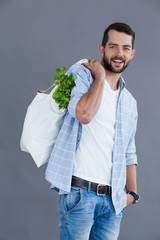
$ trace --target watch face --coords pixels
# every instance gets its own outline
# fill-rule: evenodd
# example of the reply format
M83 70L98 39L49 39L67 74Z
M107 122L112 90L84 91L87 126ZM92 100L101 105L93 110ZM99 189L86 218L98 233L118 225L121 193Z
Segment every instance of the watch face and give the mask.
M138 195L134 195L135 201L138 201L139 197Z
M140 198L137 194L137 199L135 199L136 204L140 199Z

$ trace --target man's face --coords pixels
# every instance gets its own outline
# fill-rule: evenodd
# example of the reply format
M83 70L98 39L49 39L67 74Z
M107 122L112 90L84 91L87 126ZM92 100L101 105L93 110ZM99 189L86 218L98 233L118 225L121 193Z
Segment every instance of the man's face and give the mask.
M102 63L105 69L113 73L122 73L128 65L135 53L135 50L132 50L132 36L129 35L125 33L119 32L114 30L110 30L108 33L109 39L108 37L108 41L106 44L105 48L103 48L103 53L101 53L102 57Z

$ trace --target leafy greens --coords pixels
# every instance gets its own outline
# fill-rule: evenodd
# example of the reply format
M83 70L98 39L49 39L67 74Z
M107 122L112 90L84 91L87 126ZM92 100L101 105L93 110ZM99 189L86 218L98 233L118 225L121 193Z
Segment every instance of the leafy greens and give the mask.
M55 71L56 71L56 76L54 78L55 82L53 83L59 86L58 87L53 94L53 98L58 105L60 110L62 108L68 109L67 108L67 107L69 103L71 95L71 90L75 85L74 78L73 74L70 74L69 76L65 74L64 73L66 69L66 68L64 65L62 69L57 68Z

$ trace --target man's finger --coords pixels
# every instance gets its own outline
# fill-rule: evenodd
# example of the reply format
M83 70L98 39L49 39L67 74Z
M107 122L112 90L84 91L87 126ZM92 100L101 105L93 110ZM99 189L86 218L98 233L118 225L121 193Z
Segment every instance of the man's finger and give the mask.
M97 60L94 58L90 58L92 59L88 62L95 62Z
M81 64L85 67L88 67L89 65L89 61L88 63L85 63Z

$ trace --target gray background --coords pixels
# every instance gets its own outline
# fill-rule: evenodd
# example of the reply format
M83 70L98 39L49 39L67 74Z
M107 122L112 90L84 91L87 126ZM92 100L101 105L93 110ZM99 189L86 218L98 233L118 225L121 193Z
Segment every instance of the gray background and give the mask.
M68 67L80 59L94 57L101 59L98 50L98 46L101 42L103 32L108 25L116 21L123 21L129 24L136 31L136 54L130 65L123 75L129 88L138 102L139 117L138 130L136 137L137 151L139 161L138 174L138 183L141 200L136 206L130 206L125 212L122 222L119 240L160 240L159 218L160 214L159 201L160 197L159 184L159 154L160 150L159 137L160 133L159 126L160 119L159 106L159 72L160 14L160 0L136 0L132 1L126 0L84 0L79 1L73 0L0 0L0 79L1 83L0 90L0 107L1 111L0 126L0 240L58 240L58 194L49 188L49 183L45 181L44 176L46 165L38 169L29 154L20 151L19 142L26 110L38 89L45 89L52 84L55 73L55 68L64 66Z

